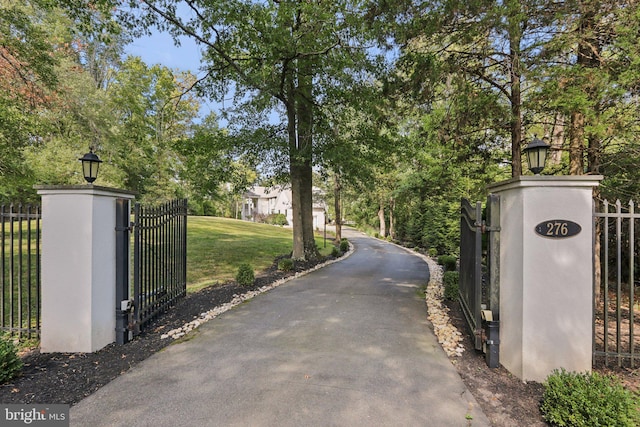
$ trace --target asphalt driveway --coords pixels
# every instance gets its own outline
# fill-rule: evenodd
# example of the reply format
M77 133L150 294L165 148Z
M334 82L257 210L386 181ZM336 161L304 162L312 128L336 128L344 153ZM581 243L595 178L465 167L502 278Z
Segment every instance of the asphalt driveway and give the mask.
M446 426L484 426L490 424L438 344L426 318L426 306L418 291L429 279L427 264L402 248L353 232L347 233L357 250L349 258L289 282L228 312L191 333L186 340L174 344L140 364L71 408L71 426Z

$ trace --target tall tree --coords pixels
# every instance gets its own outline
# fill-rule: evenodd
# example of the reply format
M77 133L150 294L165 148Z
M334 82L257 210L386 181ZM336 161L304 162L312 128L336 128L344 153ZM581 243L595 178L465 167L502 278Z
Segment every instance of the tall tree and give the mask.
M204 68L208 72L198 87L212 97L220 99L226 95L232 82L238 100L246 100L263 111L279 107L284 113L288 138L287 155L293 195L294 225L293 258L305 259L317 256L312 224L312 170L313 160L315 111L322 98L322 85L339 85L347 63L354 64L354 58L362 58L359 34L352 30L359 14L357 1L319 1L287 0L260 2L245 0L223 1L162 1L142 0L140 8L131 11L133 18L129 22L137 22L148 28L153 25L171 31L173 35L191 37L203 48Z
M26 198L24 187L30 187L32 183L29 174L29 168L25 165L22 150L26 146L38 135L42 121L36 112L47 104L57 84L55 66L62 55L58 47L50 39L51 29L46 22L47 10L38 1L28 4L5 1L0 1L0 152L0 175L2 179L0 186L0 199Z
M500 2L472 2L457 0L440 0L436 1L408 1L390 2L396 6L386 10L374 3L371 8L370 19L374 24L388 30L402 47L403 57L401 64L412 66L411 62L417 61L429 67L422 70L412 70L413 79L463 79L466 86L473 86L476 93L481 92L484 99L498 95L501 103L508 106L507 115L495 117L496 123L492 128L493 132L507 131L510 139L512 177L522 175L521 146L524 140L525 126L523 108L523 94L528 90L526 74L545 39L546 25L542 17L546 16L549 5L533 0L507 0ZM433 86L422 82L421 88ZM479 125L477 131L484 131ZM413 84L420 87L420 82Z
M184 95L186 88L193 84L195 77L189 73L175 73L166 67L158 65L148 66L137 57L128 57L117 72L108 90L110 104L117 125L112 140L102 146L103 151L124 173L124 186L143 195L143 200L166 200L176 196L179 161L174 149L175 142L190 134L192 122L197 115L199 104L191 94Z

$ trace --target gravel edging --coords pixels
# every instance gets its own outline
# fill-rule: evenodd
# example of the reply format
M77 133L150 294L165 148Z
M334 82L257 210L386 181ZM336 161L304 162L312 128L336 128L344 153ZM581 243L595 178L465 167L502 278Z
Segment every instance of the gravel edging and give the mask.
M353 245L349 241L349 250L342 255L341 257L324 262L302 272L298 272L294 275L280 279L272 283L250 291L240 294L234 294L232 300L200 314L198 318L186 323L181 327L173 329L166 333L161 335L161 339L168 339L166 338L178 339L183 337L190 332L202 325L241 304L259 295L290 281L308 274L326 266L345 259L351 255L354 251Z

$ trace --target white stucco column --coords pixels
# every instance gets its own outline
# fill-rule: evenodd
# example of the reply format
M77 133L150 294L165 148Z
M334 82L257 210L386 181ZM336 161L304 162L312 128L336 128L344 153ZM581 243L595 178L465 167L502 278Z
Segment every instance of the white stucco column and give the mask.
M500 363L519 379L543 382L554 369L562 368L579 372L590 371L592 362L593 256L593 218L592 199L593 189L602 180L601 176L524 176L490 186L489 191L500 196Z
M116 199L134 199L132 192L90 185L72 186L41 186L35 187L42 198L41 313L41 352L94 352L115 341L115 315Z

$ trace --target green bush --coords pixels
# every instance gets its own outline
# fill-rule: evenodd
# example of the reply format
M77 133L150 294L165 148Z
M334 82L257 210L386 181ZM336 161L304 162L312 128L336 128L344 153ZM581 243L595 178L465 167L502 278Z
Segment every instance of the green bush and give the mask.
M640 416L638 410L640 399L630 391L625 389L617 378L612 376L602 375L596 372L590 373L580 373L568 372L564 369L554 370L544 383L544 389L541 411L545 420L556 426L588 427L607 426L635 426L640 425Z
M339 257L341 254L341 252L339 248L335 246L332 249L331 256L335 257Z
M432 258L436 258L438 254L438 252L437 248L429 248L428 251L428 256Z
M459 273L456 271L446 271L443 276L444 294L444 298L450 300L457 300L459 293Z
M454 256L446 255L442 255L438 257L438 264L442 265L443 266L445 271L455 271L456 269L457 258Z
M283 258L285 259L281 259L278 263L278 270L285 271L290 271L293 269L294 265L294 261L290 258Z
M343 253L348 251L349 249L349 243L347 239L346 238L342 238L340 244L340 251L343 252Z
M23 364L22 360L17 356L17 350L12 341L9 340L3 337L0 337L0 384L10 380L19 374L22 368Z
M288 225L288 222L285 215L283 214L269 214L266 219L265 222L272 225L277 225L281 226Z
M240 285L245 286L250 286L254 283L255 275L252 266L246 263L244 263L239 266L238 271L236 275L236 280Z

